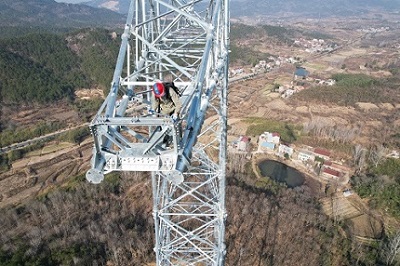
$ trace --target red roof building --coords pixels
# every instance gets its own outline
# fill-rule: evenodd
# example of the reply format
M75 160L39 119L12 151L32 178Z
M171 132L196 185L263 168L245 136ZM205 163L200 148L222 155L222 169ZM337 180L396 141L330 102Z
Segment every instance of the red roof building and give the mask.
M330 151L324 149L316 148L315 147L314 151L313 151L316 156L324 158L326 160L328 160L330 157Z
M328 168L324 168L323 170L323 174L329 177L337 178L341 177L342 173L341 175L341 172Z
M239 141L246 142L246 143L250 142L251 138L250 140L250 137L246 136L240 136L239 139Z
M248 151L250 147L250 142L251 138L247 136L240 136L238 140L237 149L240 151Z

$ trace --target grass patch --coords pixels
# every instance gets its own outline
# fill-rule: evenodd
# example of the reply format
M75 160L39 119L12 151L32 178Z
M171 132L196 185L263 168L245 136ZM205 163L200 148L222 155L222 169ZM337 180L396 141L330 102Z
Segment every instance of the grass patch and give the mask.
M81 183L84 182L86 182L86 176L85 178L86 173L82 173L82 174L69 178L67 182L63 186L64 189L68 191L73 190Z
M105 189L111 193L116 194L120 194L121 192L121 177L120 172L112 172L105 175L104 174L104 179L101 183L100 185L104 187Z
M336 74L331 77L337 82L334 86L318 86L310 88L294 95L292 99L323 104L333 104L343 106L351 106L356 107L356 102L367 102L375 104L384 103L388 102L393 104L397 103L397 96L400 90L396 80L392 79L378 79L362 74Z
M86 137L90 136L90 132L89 127L85 126L81 127L79 127L68 131L68 132L65 133L60 135L57 139L60 141L73 143L78 144L80 144Z
M43 202L47 200L48 199L48 195L55 192L59 190L62 191L66 191L68 192L75 191L77 187L80 183L85 182L85 174L87 173L84 173L74 176L68 178L66 182L62 183L61 185L51 186L53 185L47 186L44 189L40 190L36 197L37 200Z
M286 186L284 185L283 185L273 180L269 177L260 177L255 183L255 187L265 190L274 195L277 195L281 189L282 188Z
M18 128L12 127L8 128L0 133L0 145L3 147L16 143L31 139L51 133L59 130L66 127L66 123L62 121L63 122L40 122L34 126L26 128Z
M393 178L400 180L400 159L391 158L387 158L387 159L380 163L377 167L372 169L372 172L377 175L380 176L386 175Z
M32 157L39 156L43 153L41 153L41 149L36 149L38 150L34 150L26 154L24 157Z
M308 69L321 70L319 71L326 69L327 67L327 66L323 64L309 63L308 62L303 65L303 66Z
M258 172L256 173L253 171L252 162L250 161L245 164L245 172L248 177L253 180L256 180L257 179L257 175L258 173L260 177L261 175L261 174L257 166L256 171Z
M65 142L61 142L61 143L56 144L43 147L42 151L41 152L42 155L51 153L68 148L69 147L73 146L73 144Z
M48 154L61 150L65 149L69 147L73 146L73 144L65 142L60 143L51 145L44 146L43 148L37 149L36 149L25 154L24 157L27 158L31 157L40 156Z
M276 132L280 134L282 141L290 143L296 141L300 137L301 127L284 122L265 119L266 118L251 117L245 119L244 122L250 124L247 129L246 135L253 136L258 136L267 131L270 132Z
M231 49L230 58L231 62L239 63L244 64L248 64L253 66L259 63L260 60L264 60L269 57L271 56L271 54L259 52L254 49L249 49L248 47L244 47L233 44L231 44Z
M293 76L292 75L284 76L286 74L283 74L283 75L275 79L274 83L277 84L284 84L289 83L293 80Z

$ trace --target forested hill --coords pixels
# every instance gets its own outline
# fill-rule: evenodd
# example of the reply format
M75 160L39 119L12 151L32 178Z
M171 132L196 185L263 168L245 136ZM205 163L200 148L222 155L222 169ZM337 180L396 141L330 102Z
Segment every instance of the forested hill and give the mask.
M0 27L20 26L28 28L38 26L48 28L70 28L94 26L101 27L114 27L125 22L125 18L121 15L106 9L100 9L82 5L58 3L53 0L0 0Z
M121 38L115 31L104 29L82 29L71 32L59 34L49 33L32 33L17 37L0 39L0 81L2 86L1 95L1 101L8 104L23 103L50 103L63 99L73 99L74 91L79 88L102 87L107 93L108 91L114 69ZM235 45L231 58L232 62L239 59L247 61L255 57L256 51L238 49ZM243 32L253 32L255 28L241 25L233 27L232 38L237 38L238 32L246 36Z
M4 40L0 40L0 78L2 87L1 92L2 103L49 103L65 98L73 99L76 88L99 86L107 88L112 76L113 67L117 56L120 41L113 32L103 29L85 29L64 35L48 34L32 34L21 37Z
M51 103L63 99L73 99L75 89L84 88L102 87L107 93L108 91L114 69L121 38L115 31L104 29L91 29L87 28L65 33L32 33L17 37L0 39L0 81L2 86L1 95L1 101L6 104L25 103ZM258 61L257 52L252 50L244 50L232 44L232 50L231 61L241 60L247 62ZM265 26L259 29L261 34L268 34L284 41L292 35L283 28ZM235 25L232 29L232 38L239 39L238 35L246 36L256 31L255 27L240 25Z

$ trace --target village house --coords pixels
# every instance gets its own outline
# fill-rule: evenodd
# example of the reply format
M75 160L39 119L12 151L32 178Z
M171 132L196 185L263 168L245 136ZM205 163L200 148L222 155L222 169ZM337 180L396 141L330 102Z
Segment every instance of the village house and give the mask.
M286 63L287 62L291 64L294 64L298 62L298 60L294 59L296 58L290 57L286 59Z
M330 168L334 170L335 170L348 173L351 172L351 168L347 166L333 162L329 161L325 161L324 164L325 167Z
M280 144L278 148L278 154L281 156L285 156L285 154L289 154L288 155L290 158L293 154L294 150L289 146L284 144Z
M324 159L325 161L330 159L330 151L319 148L315 148L313 151L313 152L315 156L315 157L319 157Z
M314 80L316 84L321 85L333 86L336 82L334 79L329 79L325 80L317 78Z
M251 139L247 136L239 136L239 137L237 141L237 150L240 151L249 151L250 147L250 141Z
M345 189L343 192L343 196L346 197L353 195L353 192L349 189Z
M329 85L327 86L331 86L335 85L336 81L333 79L329 79L325 81L324 84Z
M352 170L350 167L337 163L329 161L325 161L322 166L321 171L322 175L327 178L333 178L335 179L347 176L349 176L349 174Z
M236 75L239 75L244 73L244 69L242 68L238 68L234 69L230 69L229 74L230 77L232 77Z
M264 132L264 133L260 135L260 142L263 141L270 142L275 144L279 144L280 142L280 137L279 133L274 132L272 133L268 132Z
M300 160L304 162L310 161L314 161L315 157L313 153L305 150L301 150L300 152L299 150L298 156L298 160Z
M290 89L292 87L288 85L280 85L278 89L278 91L280 94L284 94L286 90Z
M293 95L296 91L293 89L287 89L282 95L281 97L283 98L287 98Z
M324 177L337 179L341 177L342 176L344 175L341 172L328 168L323 167L322 170L322 174Z
M266 150L264 149L270 150L274 150L276 146L280 143L280 135L277 133L276 132L272 133L268 132L264 132L264 133L260 135L259 140L259 145L262 150Z
M296 92L300 92L304 90L305 88L306 87L302 86L297 85L299 86L294 86L293 88Z

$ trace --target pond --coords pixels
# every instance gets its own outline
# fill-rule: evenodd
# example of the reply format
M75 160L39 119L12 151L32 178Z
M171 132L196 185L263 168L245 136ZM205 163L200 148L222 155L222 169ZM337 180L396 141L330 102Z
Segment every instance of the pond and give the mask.
M258 166L261 172L262 176L269 177L278 182L284 183L290 188L292 188L303 185L305 179L302 173L295 169L277 161L269 160L265 160L258 163Z

